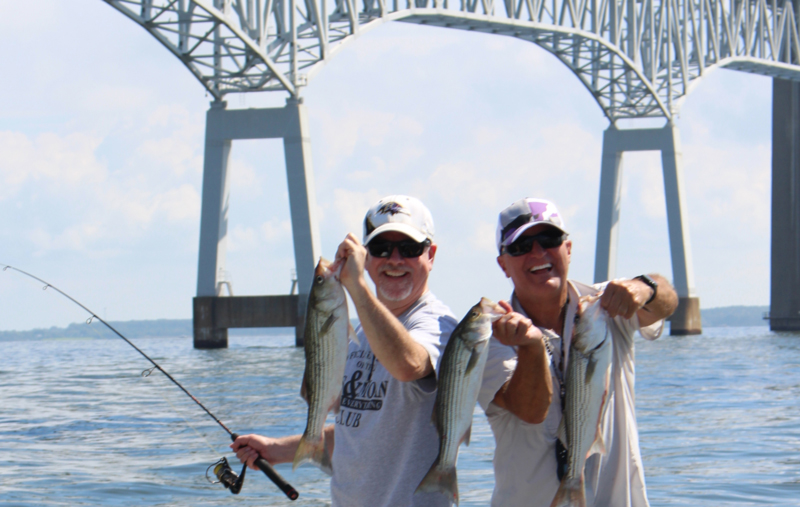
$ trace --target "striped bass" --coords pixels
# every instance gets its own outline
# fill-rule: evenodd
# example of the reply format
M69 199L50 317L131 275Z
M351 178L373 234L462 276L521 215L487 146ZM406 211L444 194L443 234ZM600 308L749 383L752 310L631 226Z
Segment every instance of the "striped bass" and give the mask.
M347 303L344 290L338 278L343 262L332 264L321 257L315 271L314 279L309 296L306 317L304 350L306 358L305 370L300 394L308 403L308 415L306 428L300 442L293 461L293 470L303 463L311 461L327 473L332 474L331 460L324 441L323 429L328 413L332 410L338 414L349 338L358 342L349 320Z
M584 466L588 457L595 453L606 454L600 423L608 392L612 357L612 338L609 329L610 320L600 305L599 296L581 298L578 311L579 317L570 347L566 378L565 409L558 435L568 450L568 467L550 507L585 507Z
M447 344L441 360L438 382L438 388L432 418L434 424L440 437L439 455L418 487L416 491L430 492L439 491L449 495L458 505L458 494L456 466L459 445L464 441L469 445L472 420L488 352L488 343L492 334L491 323L506 313L502 308L486 298L482 298L480 302L472 307L453 332Z

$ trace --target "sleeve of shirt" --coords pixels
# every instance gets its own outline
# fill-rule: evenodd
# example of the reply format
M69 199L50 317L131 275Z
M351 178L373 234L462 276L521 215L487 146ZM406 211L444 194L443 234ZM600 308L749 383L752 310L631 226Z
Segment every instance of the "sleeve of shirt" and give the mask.
M504 345L493 337L490 340L487 360L483 375L482 382L478 397L478 402L485 412L499 390L513 375L517 362L517 355L515 349L512 347Z
M452 315L442 314L427 313L415 320L408 329L409 333L414 340L425 348L428 353L435 368L438 374L441 357L448 341L457 324L456 320Z

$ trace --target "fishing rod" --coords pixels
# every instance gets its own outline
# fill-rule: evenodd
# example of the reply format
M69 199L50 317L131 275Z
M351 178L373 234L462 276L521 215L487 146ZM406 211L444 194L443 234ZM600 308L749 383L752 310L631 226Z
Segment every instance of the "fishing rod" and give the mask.
M112 326L84 305L63 291L46 281L34 275L10 265L1 264L3 271L12 270L44 284L43 290L51 288L86 311L90 316L87 320L87 325L96 319L132 347L153 365L153 369L157 369L188 396L214 420L221 428L227 432L234 442L239 435L233 432L184 387L157 363ZM242 487L247 467L246 463L238 476L231 468L224 456L217 462L208 467L214 467L214 473L220 483L234 494L238 494ZM296 500L300 494L283 479L265 459L259 457L254 464L291 500ZM208 479L208 468L206 474Z

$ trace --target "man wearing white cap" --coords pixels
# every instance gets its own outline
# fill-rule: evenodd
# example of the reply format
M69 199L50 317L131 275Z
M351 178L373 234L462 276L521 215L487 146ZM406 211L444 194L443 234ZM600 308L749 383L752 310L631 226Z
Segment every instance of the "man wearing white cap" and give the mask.
M648 507L634 408L634 364L633 335L637 330L647 339L655 339L660 335L664 320L677 307L677 295L664 277L653 274L589 285L567 279L572 245L562 218L553 202L528 198L514 202L500 213L497 230L498 264L515 285L510 304L503 303L510 312L495 323L479 401L487 416L496 440L495 481L492 506L549 507L556 494L565 468L566 451L556 439L562 417L566 372L564 348L569 348L579 297L602 293L601 304L611 318L612 354L611 378L601 419L601 430L606 447L606 455L595 454L587 459L585 467L586 506Z
M368 506L402 507L419 506L448 507L453 500L440 493L414 493L438 454L439 436L430 421L437 390L435 367L457 322L451 311L429 291L427 281L435 259L434 226L430 211L416 198L396 195L381 199L368 210L364 222L363 245L351 232L339 246L335 259L345 261L339 278L352 298L361 322L357 332L360 343L350 342L343 384L341 406L334 425L325 428L326 443L332 451L331 505L347 507ZM240 438L234 445L240 459L251 464L259 454L272 463L292 462L301 435L278 439L249 435ZM371 292L364 275L365 270L375 284L376 293Z

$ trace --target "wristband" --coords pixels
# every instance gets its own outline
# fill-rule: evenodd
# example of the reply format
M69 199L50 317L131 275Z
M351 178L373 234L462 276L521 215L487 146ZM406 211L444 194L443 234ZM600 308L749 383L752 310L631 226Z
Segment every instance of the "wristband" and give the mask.
M657 292L658 284L652 278L645 274L637 276L633 278L641 281L651 288L653 292L650 298L646 302L644 306L646 306L654 300L656 296Z

